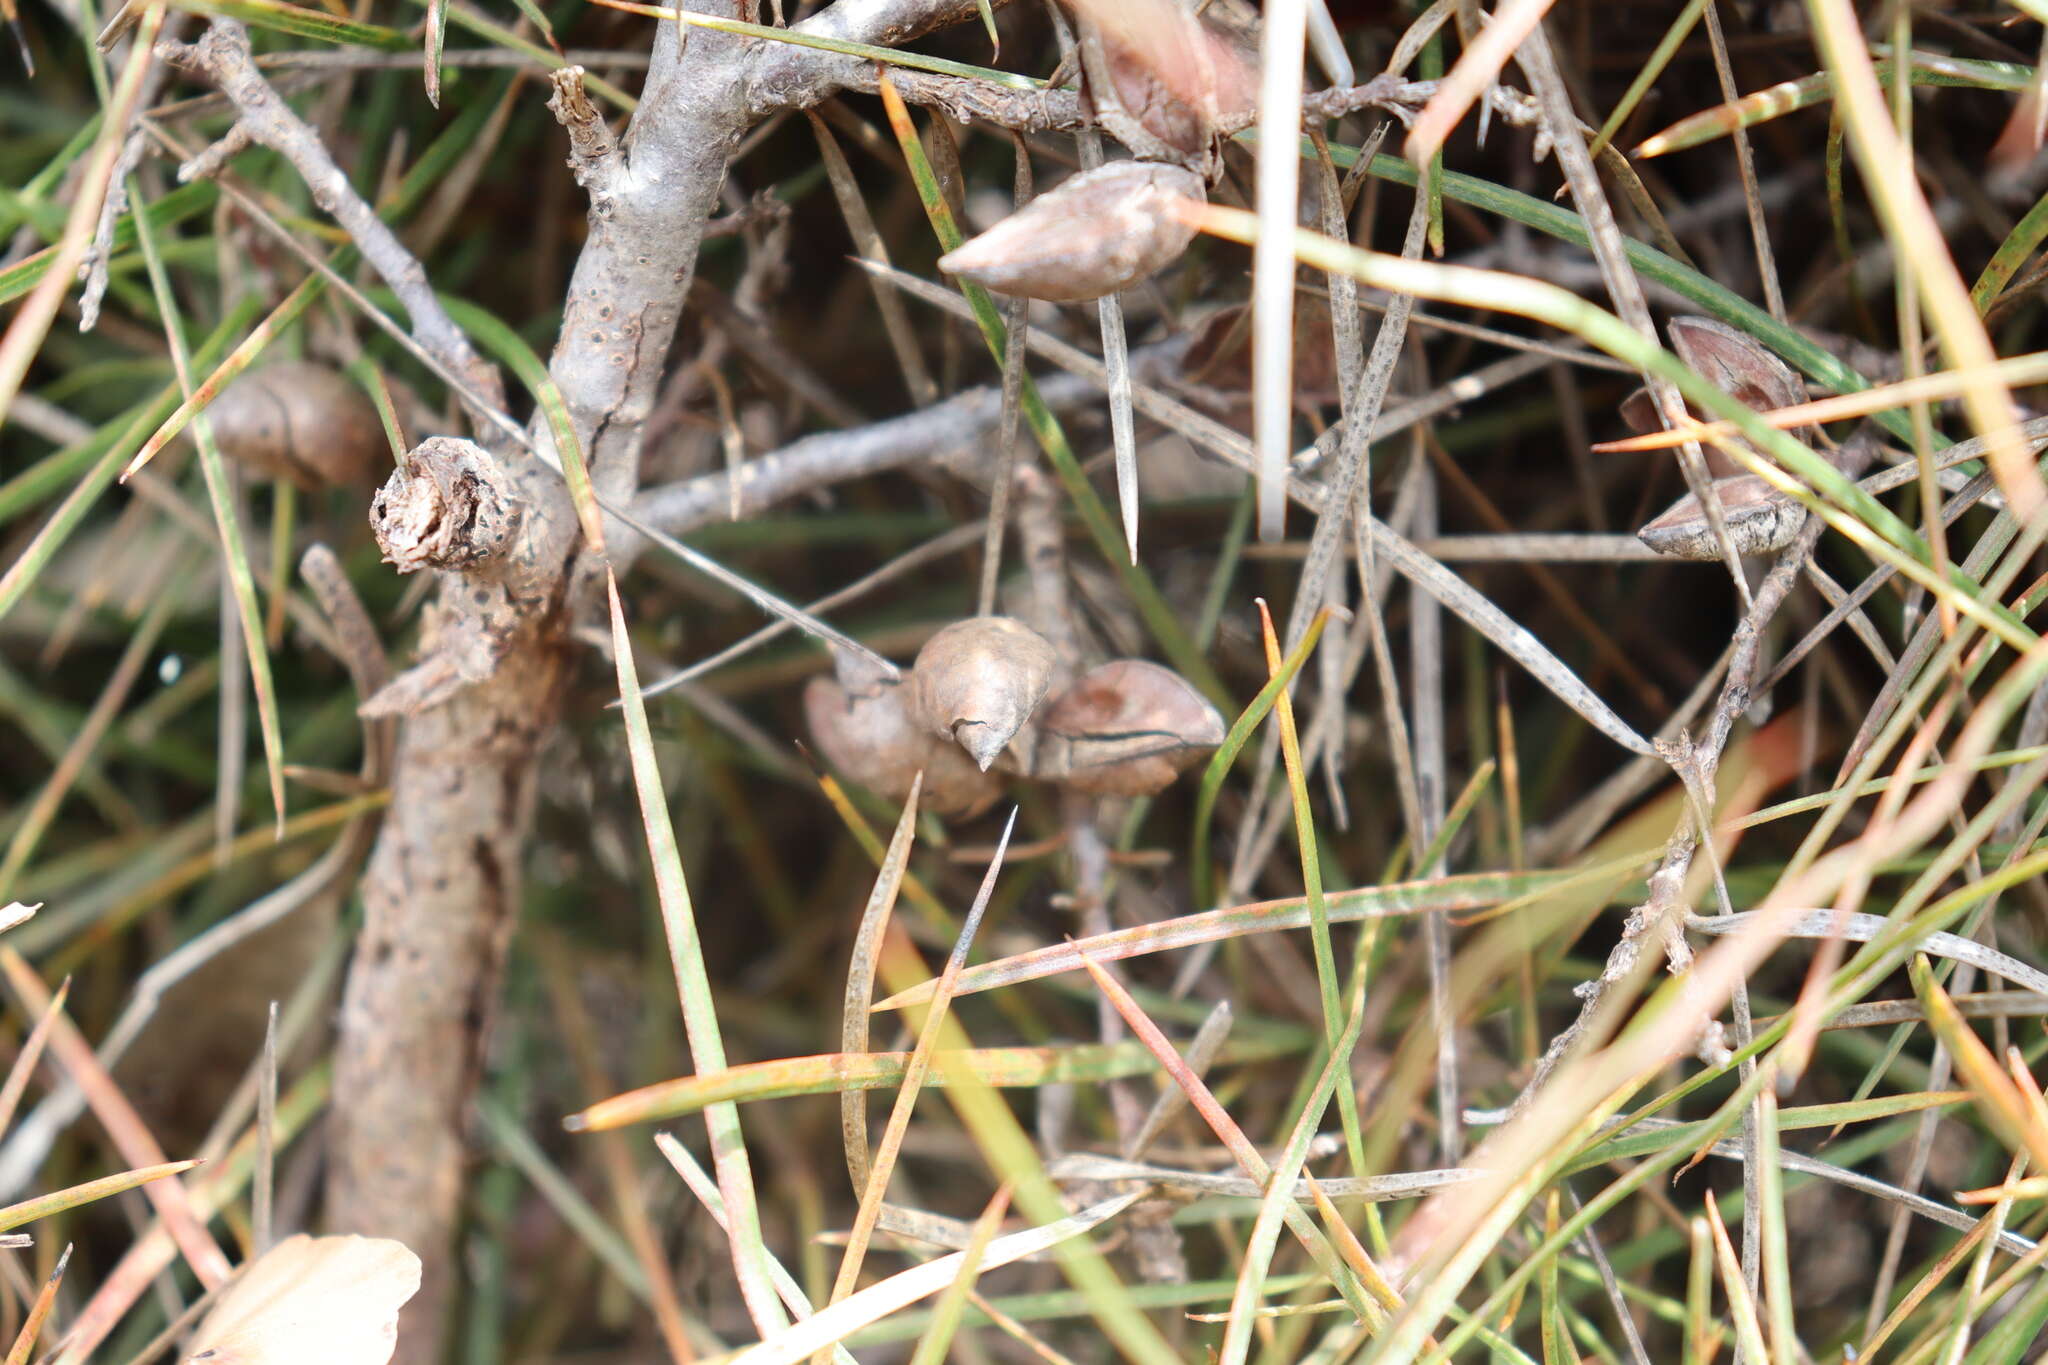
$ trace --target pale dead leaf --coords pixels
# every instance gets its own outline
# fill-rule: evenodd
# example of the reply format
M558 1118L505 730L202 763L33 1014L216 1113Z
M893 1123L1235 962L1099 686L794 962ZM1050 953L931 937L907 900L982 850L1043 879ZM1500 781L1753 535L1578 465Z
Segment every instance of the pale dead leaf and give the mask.
M385 1365L395 1350L399 1309L420 1288L421 1262L413 1252L397 1241L351 1235L315 1238L300 1233L280 1243L248 1267L231 1283L202 1323L184 1360L217 1365Z

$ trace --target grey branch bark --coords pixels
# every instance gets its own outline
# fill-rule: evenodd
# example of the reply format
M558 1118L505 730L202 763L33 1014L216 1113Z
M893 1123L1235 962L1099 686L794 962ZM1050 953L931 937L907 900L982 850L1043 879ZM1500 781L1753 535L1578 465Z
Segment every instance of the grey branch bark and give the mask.
M465 1130L520 897L522 863L535 800L536 755L555 725L568 670L581 536L559 476L543 461L505 441L491 444L496 495L523 508L511 574L442 567L413 677L464 673L461 685L416 697L401 729L390 807L363 883L366 923L344 996L336 1054L327 1208L337 1229L395 1237L413 1247L426 1266L421 1291L408 1307L397 1360L415 1365L434 1360L450 1304L452 1243L464 1186ZM731 155L750 126L770 111L815 104L862 74L862 64L815 51L717 33L659 24L640 107L617 148L601 148L584 128L578 170L604 190L572 279L550 368L602 496L623 503L635 492L642 435ZM841 0L800 27L867 43L895 44L977 13L972 0ZM483 634L492 643L489 675L473 681L460 666L462 651ZM695 7L751 20L751 7L720 2ZM542 453L553 453L546 422L535 420L531 438Z
M925 408L857 428L803 437L780 449L747 461L732 476L722 471L644 490L632 504L635 515L653 528L679 535L727 516L733 500L732 479L738 479L740 500L752 509L817 488L910 465L945 459L950 452L985 442L1002 418L1001 390L989 387L970 390ZM1100 386L1083 376L1061 373L1040 381L1040 397L1055 413L1100 399Z

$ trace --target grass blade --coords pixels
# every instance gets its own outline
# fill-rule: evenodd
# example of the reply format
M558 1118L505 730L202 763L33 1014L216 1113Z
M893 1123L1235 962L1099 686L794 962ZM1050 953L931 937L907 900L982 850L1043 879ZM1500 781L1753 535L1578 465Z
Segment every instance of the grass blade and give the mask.
M629 753L682 1011L694 1063L700 1072L722 1070L727 1063L686 877L670 817L615 577L607 570L607 593L613 646ZM720 1187L727 1205L736 1275L751 1318L765 1335L781 1328L788 1320L772 1290L748 1157L735 1105L727 1101L706 1108L706 1122Z

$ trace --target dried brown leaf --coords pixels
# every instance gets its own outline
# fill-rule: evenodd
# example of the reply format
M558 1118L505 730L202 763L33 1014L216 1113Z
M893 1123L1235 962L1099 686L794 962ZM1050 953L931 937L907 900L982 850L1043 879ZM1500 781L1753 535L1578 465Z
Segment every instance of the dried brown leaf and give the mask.
M419 1289L421 1271L420 1258L398 1241L350 1235L315 1238L301 1234L288 1238L246 1268L222 1294L195 1334L184 1360L216 1365L384 1365L395 1349L399 1309Z

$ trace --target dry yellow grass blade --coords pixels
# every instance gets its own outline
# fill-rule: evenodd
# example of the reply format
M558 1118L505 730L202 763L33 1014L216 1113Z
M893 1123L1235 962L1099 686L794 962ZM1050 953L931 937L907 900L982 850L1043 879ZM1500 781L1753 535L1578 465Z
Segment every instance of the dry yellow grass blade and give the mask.
M2034 384L2048 379L2048 353L2033 353L2001 360L1981 370L1947 370L1877 387L1759 413L1759 419L1774 429L1785 430L1806 425L1866 416L1881 411L1917 403L1949 400L1964 394L1973 383L1990 380L2010 386ZM1735 436L1737 429L1732 422L1720 421L1646 433L1590 446L1596 452L1632 452L1676 447L1688 439L1711 440Z

